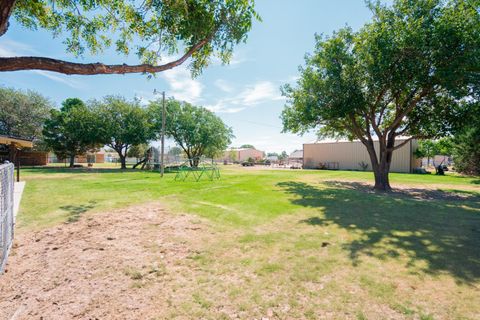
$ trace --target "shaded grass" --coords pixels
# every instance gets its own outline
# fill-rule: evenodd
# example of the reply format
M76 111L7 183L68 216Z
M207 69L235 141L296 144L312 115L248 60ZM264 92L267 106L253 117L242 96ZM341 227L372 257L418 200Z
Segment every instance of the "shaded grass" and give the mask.
M353 192L349 189L327 188L294 181L279 183L287 193L294 195L293 203L310 208L322 208L322 215L309 217L301 222L316 226L329 225L336 225L359 237L344 245L344 248L350 252L350 259L356 265L362 255L374 256L381 260L402 256L408 260L406 264L412 272L417 271L436 273L443 270L455 275L459 279L468 281L480 279L480 253L477 249L480 242L480 197L474 195L470 198L453 201L437 200L412 200L403 196L397 197L390 195L360 192Z

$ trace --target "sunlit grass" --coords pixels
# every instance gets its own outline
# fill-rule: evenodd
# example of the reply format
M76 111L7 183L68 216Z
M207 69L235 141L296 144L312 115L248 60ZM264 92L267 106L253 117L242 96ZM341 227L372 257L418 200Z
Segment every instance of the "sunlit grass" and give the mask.
M101 210L108 208L115 208L131 204L168 198L168 205L175 209L194 213L206 217L231 224L251 224L260 223L298 209L283 192L279 183L291 181L302 181L316 185L322 189L327 186L317 185L329 180L371 182L372 174L368 172L330 171L275 171L245 170L228 167L222 173L222 179L213 181L204 180L197 182L190 180L182 182L174 181L174 174L167 174L162 180L158 172L106 169L97 170L60 168L54 169L25 169L21 176L28 182L19 218L19 227L39 227L53 224L67 220L72 212ZM440 189L470 188L470 193L480 192L479 179L454 176L444 176L392 174L392 184L412 185L421 187L427 185L434 186L438 184ZM371 196L365 197L362 193L347 192L358 205L369 207ZM395 199L377 195L376 201L390 203L394 203ZM405 202L406 206L424 206L416 202ZM351 199L340 199L348 209ZM89 210L81 210L85 206Z

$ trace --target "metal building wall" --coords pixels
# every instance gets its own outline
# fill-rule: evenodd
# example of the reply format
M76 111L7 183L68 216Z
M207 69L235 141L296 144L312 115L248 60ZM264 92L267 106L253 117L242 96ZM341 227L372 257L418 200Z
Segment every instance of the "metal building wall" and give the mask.
M360 163L363 162L368 165L367 171L372 171L371 162L365 146L359 141L351 142L322 142L318 143L304 144L304 168L311 168L309 169L319 168L321 164L329 163L331 167L335 167L337 162L339 170L362 170ZM391 169L392 172L411 172L411 168L415 168L418 161L413 154L416 147L416 141L411 142L394 151L392 160ZM378 155L379 142L375 141L375 148ZM405 140L397 140L396 143L397 144Z

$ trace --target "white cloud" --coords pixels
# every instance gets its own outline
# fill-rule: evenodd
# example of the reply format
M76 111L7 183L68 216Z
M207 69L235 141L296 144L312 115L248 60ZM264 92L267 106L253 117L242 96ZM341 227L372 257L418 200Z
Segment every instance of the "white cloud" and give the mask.
M233 91L233 86L225 80L221 79L217 79L216 81L215 79L214 85L221 90L228 93Z
M252 85L248 85L239 93L231 97L219 99L216 103L206 106L206 108L214 112L223 113L234 113L239 112L253 106L264 103L274 101L285 100L281 95L280 91L274 83L269 81L261 81ZM217 80L215 84L217 87L226 84Z
M8 39L7 39L0 41L0 56L3 57L10 57L39 53L29 45L12 40Z
M56 82L64 84L72 88L77 89L84 87L82 83L78 81L72 79L68 76L59 74L59 75L56 74L52 72L40 70L31 70L30 72L43 76L47 78Z
M241 111L245 109L246 107L237 106L233 106L229 105L228 101L224 100L219 100L216 104L212 105L206 105L205 108L213 112L220 113L236 113Z
M152 101L159 98L161 96L157 94L155 94L152 92L141 90L136 90L134 93L135 98L139 99L141 104L143 105L147 105L148 104Z
M236 52L234 52L231 59L229 63L230 66L235 66L241 64L245 62L250 61L250 60L246 58L243 54L240 54Z
M166 94L169 96L174 96L178 100L186 101L192 103L197 103L201 100L201 96L203 89L203 85L197 80L191 78L191 73L185 68L181 66L171 69L162 73L162 77L166 80L170 87L170 91Z
M0 57L8 57L17 56L17 55L11 48L7 48L7 47L1 44L0 45Z
M238 97L239 103L245 105L250 106L270 101L282 100L284 99L281 95L280 90L272 82L268 81L261 81L252 86L247 87L244 91L240 93Z

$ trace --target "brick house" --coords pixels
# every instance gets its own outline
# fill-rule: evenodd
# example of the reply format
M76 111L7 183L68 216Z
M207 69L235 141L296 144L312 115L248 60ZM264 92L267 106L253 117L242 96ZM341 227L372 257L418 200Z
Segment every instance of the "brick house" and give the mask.
M241 162L246 161L250 158L254 159L256 161L262 160L265 156L265 152L263 151L257 150L253 148L233 148L225 151L222 160L225 161L229 161L231 162L236 161Z

